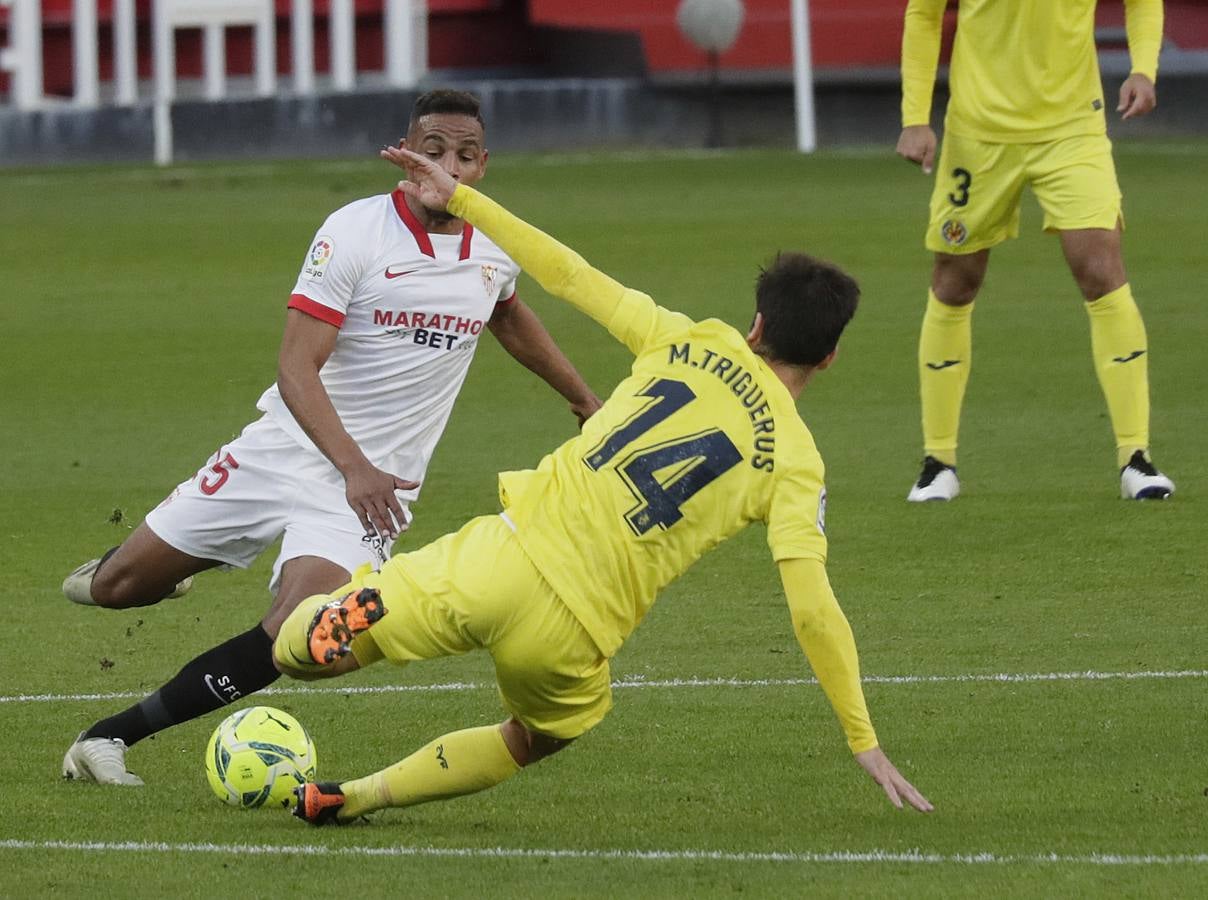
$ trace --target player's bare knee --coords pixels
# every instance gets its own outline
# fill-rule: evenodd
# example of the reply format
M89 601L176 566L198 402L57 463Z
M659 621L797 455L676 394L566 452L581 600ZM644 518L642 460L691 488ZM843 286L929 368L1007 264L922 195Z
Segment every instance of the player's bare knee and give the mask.
M563 749L574 740L559 738L532 731L515 718L510 718L500 726L505 743L517 764L522 767L527 767Z
M932 278L932 291L940 302L952 306L964 306L974 301L984 281L989 255L983 251L978 253L962 256L937 253Z
M1071 263L1071 271L1084 299L1090 303L1116 290L1127 282L1122 263L1116 260L1108 258L1106 259L1092 259Z

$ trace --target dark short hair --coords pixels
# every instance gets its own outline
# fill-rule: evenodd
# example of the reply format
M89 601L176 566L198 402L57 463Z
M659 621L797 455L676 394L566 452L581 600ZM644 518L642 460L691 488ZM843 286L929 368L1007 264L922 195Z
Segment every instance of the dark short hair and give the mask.
M435 89L427 92L419 96L414 104L409 122L409 130L422 117L434 114L448 114L463 115L474 118L485 128L485 124L481 115L479 99L473 94L465 91L446 89Z
M839 267L803 253L782 252L759 274L756 284L756 310L764 316L760 351L772 359L794 365L816 365L834 350L845 327L855 313L860 294L858 283Z

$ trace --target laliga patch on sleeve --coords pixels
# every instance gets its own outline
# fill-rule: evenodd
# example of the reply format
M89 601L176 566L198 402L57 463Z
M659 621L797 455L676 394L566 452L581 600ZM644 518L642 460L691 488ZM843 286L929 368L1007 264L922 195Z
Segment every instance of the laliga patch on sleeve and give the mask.
M816 523L818 529L821 534L825 535L825 521L827 498L827 493L824 487L820 493L819 497Z
M324 235L318 235L310 249L303 267L303 276L308 280L314 282L322 282L335 250L334 238Z

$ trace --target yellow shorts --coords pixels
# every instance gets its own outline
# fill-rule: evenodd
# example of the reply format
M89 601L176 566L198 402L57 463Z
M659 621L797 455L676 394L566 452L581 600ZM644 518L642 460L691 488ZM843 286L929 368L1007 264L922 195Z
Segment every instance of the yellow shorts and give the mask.
M353 652L363 665L383 657L397 664L487 649L493 657L500 694L505 708L531 730L558 738L577 738L602 720L612 706L609 665L586 631L533 565L501 516L484 516L416 551L391 558L379 572L365 574L353 583L379 588L388 614L353 642Z
M1018 144L986 142L949 132L944 136L930 208L930 221L925 242L928 250L951 254L969 254L1018 236L1020 202L1024 186L1030 184L1044 212L1044 228L1047 232L1093 228L1114 229L1121 220L1121 196L1111 152L1111 144L1106 135L1082 135L1045 143Z

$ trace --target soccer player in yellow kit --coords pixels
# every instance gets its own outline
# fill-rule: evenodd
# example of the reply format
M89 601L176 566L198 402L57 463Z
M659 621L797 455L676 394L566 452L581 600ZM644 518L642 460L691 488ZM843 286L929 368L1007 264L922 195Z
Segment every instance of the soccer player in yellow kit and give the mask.
M384 658L399 664L485 648L493 657L501 698L510 716L503 724L444 734L390 768L352 782L308 784L297 789L296 815L314 824L348 821L371 811L454 797L491 787L570 743L598 723L611 707L609 660L650 609L660 589L688 569L702 554L754 521L767 522L769 547L780 571L796 636L832 704L856 759L895 804L930 810L930 803L899 773L880 748L863 698L854 639L827 580L823 464L794 402L810 379L834 359L836 343L857 304L859 288L845 272L801 254L782 254L758 279L755 320L747 337L716 319L699 322L667 310L589 266L580 256L452 178L423 156L389 148L383 155L410 170L402 188L431 209L448 209L486 234L549 291L589 314L636 355L632 371L578 435L545 457L535 470L501 473L502 514L478 518L420 550L393 558L377 573L363 573L341 590L304 601L283 626L274 649L280 670L299 678L337 675Z
M961 0L949 77L950 97L925 244L936 256L919 345L919 371L925 458L922 471L907 498L912 501L951 500L959 493L956 450L961 406L971 362L973 304L987 270L990 248L1017 235L1022 187L1030 184L1044 211L1044 229L1058 234L1067 263L1087 303L1094 363L1116 438L1121 494L1125 499L1164 499L1174 492L1174 483L1154 467L1149 455L1148 345L1143 321L1131 294L1121 254L1121 199L1108 140L1094 34L1095 0ZM931 174L937 141L929 120L946 0L908 0L902 47L902 131L896 151ZM1132 72L1120 89L1117 109L1125 119L1149 113L1156 104L1155 82L1163 19L1162 0L1124 0Z

